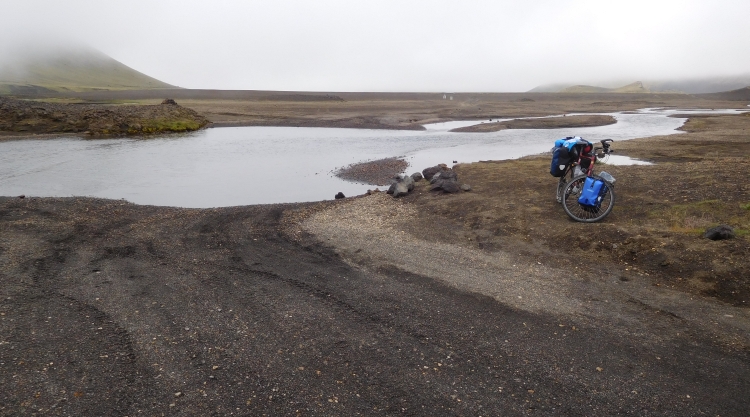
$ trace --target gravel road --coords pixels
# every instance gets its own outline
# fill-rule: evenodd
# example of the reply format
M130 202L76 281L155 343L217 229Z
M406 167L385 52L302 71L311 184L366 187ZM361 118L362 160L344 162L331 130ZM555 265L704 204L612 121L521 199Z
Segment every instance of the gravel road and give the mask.
M748 320L746 313L705 302L695 308L707 308L704 327L679 309L686 301L668 293L658 301L638 297L638 291L618 289L602 299L607 282L585 285L586 279L572 280L566 273L502 253L478 253L460 245L436 244L402 225L417 217L407 203L378 195L327 203L242 207L200 210L137 206L121 201L78 198L60 199L0 198L0 415L341 415L485 415L710 415L737 416L750 414L750 351L746 340L736 334ZM590 295L569 299L580 288L589 288ZM671 296L675 309L664 306Z

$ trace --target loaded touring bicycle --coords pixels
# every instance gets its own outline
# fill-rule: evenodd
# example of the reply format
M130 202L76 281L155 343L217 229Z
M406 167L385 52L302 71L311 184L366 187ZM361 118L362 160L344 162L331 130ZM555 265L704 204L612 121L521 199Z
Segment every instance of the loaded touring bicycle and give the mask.
M557 186L557 201L562 204L564 210L572 219L582 222L596 222L606 217L611 211L615 202L614 184L616 179L608 173L603 171L598 174L594 174L594 168L596 161L604 161L613 152L610 148L613 139L600 140L601 146L597 146L580 137L569 137L555 141L555 146L552 150L553 155L550 172L554 176L559 178Z

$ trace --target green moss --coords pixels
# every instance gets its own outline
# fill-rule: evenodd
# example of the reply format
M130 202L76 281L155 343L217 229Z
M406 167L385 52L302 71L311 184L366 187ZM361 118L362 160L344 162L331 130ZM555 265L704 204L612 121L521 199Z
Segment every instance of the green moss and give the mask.
M151 134L165 132L184 132L197 130L204 126L199 122L194 120L186 119L168 120L170 119L157 119L153 120L143 121L141 131L142 133Z

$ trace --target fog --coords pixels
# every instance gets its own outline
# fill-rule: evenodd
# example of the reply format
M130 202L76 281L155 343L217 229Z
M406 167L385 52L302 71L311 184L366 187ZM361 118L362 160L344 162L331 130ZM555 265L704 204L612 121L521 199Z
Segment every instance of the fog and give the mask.
M490 1L228 1L215 2L183 1L5 1L0 6L5 18L0 31L0 66L11 64L42 44L47 51L66 45L86 44L137 70L168 83L189 88L344 91L525 91L541 85L582 83L613 86L639 80L672 80L750 74L750 24L750 4L747 0L569 1L562 0Z

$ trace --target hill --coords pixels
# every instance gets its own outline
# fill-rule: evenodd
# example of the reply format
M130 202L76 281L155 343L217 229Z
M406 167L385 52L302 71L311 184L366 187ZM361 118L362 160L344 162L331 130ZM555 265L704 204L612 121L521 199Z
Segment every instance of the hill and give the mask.
M750 73L736 76L721 76L685 79L659 80L646 80L618 88L610 88L588 85L554 84L541 85L527 92L537 92L556 93L560 92L591 93L617 92L662 93L700 94L715 93L721 93L750 86Z
M750 101L750 86L730 91L716 93L702 94L698 96L705 98L719 100L740 101Z
M617 88L607 88L584 85L577 85L560 90L561 93L649 93L650 91L644 87L643 83L639 81Z
M13 55L11 59L4 59L5 64L0 67L0 94L34 95L64 92L78 92L102 90L159 89L175 87L131 68L101 52L90 48L58 48Z

